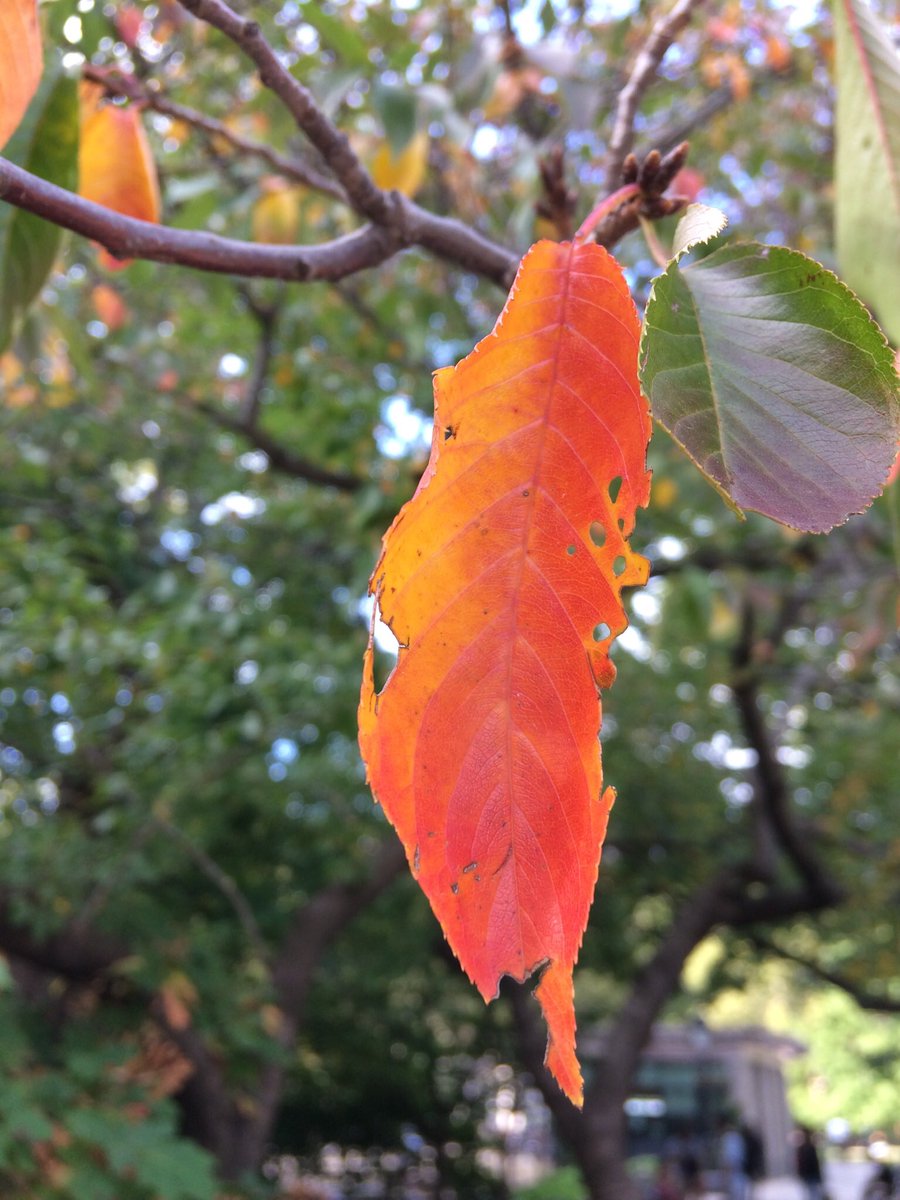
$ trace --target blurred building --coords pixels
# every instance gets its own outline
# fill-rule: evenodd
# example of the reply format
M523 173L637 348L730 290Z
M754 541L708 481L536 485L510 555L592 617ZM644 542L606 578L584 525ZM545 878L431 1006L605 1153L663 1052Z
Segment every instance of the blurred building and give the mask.
M688 1138L710 1166L715 1164L717 1136L722 1119L729 1117L756 1130L763 1142L767 1175L791 1174L793 1167L791 1141L793 1123L788 1110L783 1064L806 1051L802 1043L758 1027L710 1029L701 1020L680 1025L658 1024L642 1057L634 1093L626 1104L629 1123L630 1153L663 1155ZM579 1042L579 1054L589 1077L592 1061L603 1056L604 1030L587 1030Z

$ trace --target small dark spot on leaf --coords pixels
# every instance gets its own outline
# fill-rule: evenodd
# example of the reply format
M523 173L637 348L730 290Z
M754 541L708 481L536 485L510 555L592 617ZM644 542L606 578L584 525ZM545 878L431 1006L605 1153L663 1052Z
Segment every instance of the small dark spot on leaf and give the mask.
M524 489L521 493L523 497L527 497L531 494L530 493L528 489Z
M475 870L478 865L477 861L473 861L463 868L463 874L469 873Z
M451 892L455 895L459 893L459 887L458 883L451 883L450 888Z
M413 868L414 873L418 873L420 868L420 850L418 844L417 844L414 851Z
M458 426L447 425L444 430L444 440L446 441L456 437L458 432Z

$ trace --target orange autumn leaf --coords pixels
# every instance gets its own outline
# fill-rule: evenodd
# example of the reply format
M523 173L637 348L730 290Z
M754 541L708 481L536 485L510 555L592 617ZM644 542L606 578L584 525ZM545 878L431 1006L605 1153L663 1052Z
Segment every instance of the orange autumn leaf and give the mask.
M792 51L790 43L782 36L778 34L768 34L765 39L765 62L770 69L776 72L783 72L789 69L792 63Z
M160 219L160 201L156 170L137 107L106 104L96 107L92 105L83 115L79 153L79 194L85 198L127 216L154 223ZM127 261L116 259L103 249L100 260L110 269L117 270L127 265Z
M3 0L0 4L0 149L4 146L20 123L41 79L43 63L41 38L37 12L37 0Z
M397 666L380 694L374 693L372 644L367 652L360 708L360 745L374 793L400 836L413 870L461 964L487 1001L495 996L503 974L520 980L541 971L537 994L549 1028L547 1064L568 1096L579 1104L583 1087L576 1057L572 973L588 917L613 790L602 788L599 689L613 682L610 641L627 626L620 589L646 581L649 565L627 545L637 506L647 504L650 478L644 463L651 421L636 378L639 320L616 260L596 244L540 242L527 254L497 326L466 359L435 376L435 428L431 457L416 493L389 529L369 587L400 644Z
M129 311L121 295L113 288L106 284L99 284L92 289L91 296L95 311L99 319L113 332L123 327L129 318Z

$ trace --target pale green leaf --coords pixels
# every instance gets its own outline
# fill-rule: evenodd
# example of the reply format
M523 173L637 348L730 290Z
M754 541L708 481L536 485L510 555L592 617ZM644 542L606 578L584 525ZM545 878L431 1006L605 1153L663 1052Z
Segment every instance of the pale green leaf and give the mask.
M6 148L5 157L17 165L57 185L68 188L74 187L77 176L78 115L75 81L63 75L46 77L30 105L22 122ZM18 323L40 291L57 255L62 235L60 228L20 209L0 202L0 353L7 347Z
M674 233L672 254L676 259L696 245L710 240L722 232L727 224L727 218L721 210L704 204L692 203L687 208L679 220Z
M842 276L873 310L895 345L900 344L900 54L865 0L835 0L837 98L835 171L836 181L835 213L837 254Z

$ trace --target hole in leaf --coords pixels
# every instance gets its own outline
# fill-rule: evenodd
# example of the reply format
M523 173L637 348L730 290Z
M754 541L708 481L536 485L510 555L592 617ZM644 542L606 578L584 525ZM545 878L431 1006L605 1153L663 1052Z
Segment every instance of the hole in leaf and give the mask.
M625 525L625 518L619 518L617 523L620 531L624 531Z
M446 441L456 437L458 430L458 426L449 425L444 428L444 440Z
M601 548L605 545L606 539L606 530L600 522L594 521L590 527L590 536L592 541L596 546Z
M608 494L612 503L615 504L618 498L622 483L622 476L617 476L612 479L608 487Z
M574 544L570 544L567 548L567 554L572 557L576 552L576 547Z
M594 641L600 642L607 639L610 635L610 628L607 623L601 622L594 627L593 634Z
M617 577L621 576L625 571L627 564L625 557L620 554L613 562L612 567L614 575Z

